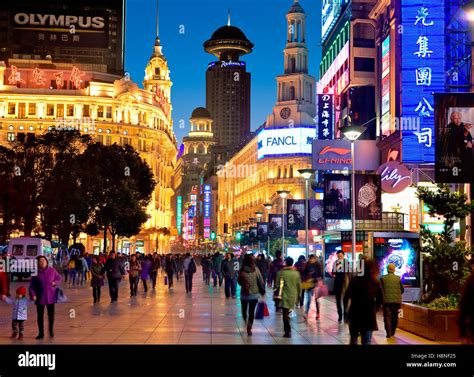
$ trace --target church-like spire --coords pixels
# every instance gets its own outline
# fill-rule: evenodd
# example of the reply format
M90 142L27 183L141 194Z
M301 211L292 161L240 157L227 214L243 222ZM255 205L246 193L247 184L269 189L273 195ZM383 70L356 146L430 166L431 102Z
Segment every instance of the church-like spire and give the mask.
M228 21L227 25L230 26L231 26L231 12L229 7L228 10Z
M163 56L161 42L160 44L159 31L159 0L156 0L156 34L154 47L154 51L152 55L152 57L159 57Z

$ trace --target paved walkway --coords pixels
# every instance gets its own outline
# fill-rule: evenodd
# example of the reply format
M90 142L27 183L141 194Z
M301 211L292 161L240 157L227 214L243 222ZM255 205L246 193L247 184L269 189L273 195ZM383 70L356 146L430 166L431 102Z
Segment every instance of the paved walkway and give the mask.
M123 281L120 285L119 300L117 304L109 304L108 287L103 287L102 302L96 305L92 304L92 292L89 286L77 288L63 288L70 302L56 305L55 337L50 339L47 334L43 340L34 340L37 333L35 305L30 306L28 320L25 325L25 336L23 340L11 339L11 306L0 302L0 344L209 344L347 344L349 340L348 325L338 323L334 300L331 296L321 300L321 319L316 322L314 303L312 306L309 321L304 321L302 309L295 309L292 321L293 335L290 339L282 337L283 329L281 314L275 313L269 290L267 301L271 315L263 320L255 320L252 337L247 337L246 328L240 312L240 300L226 299L224 293L224 287L209 287L204 284L200 270L195 274L193 294L186 294L184 290L184 279L179 280L172 291L168 291L168 287L164 285L163 275L159 276L156 290L150 290L146 295L141 284L137 298L130 299L128 280ZM386 340L382 319L379 313L379 331L374 333L374 344L434 344L432 342L400 330L394 339ZM28 286L29 282L19 283L14 282L11 288L12 294L19 285Z

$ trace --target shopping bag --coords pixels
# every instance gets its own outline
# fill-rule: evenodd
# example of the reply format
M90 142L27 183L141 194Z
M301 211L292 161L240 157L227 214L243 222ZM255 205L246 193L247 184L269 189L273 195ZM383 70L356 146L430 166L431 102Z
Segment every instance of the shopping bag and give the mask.
M168 285L168 276L165 276L164 279L164 285Z
M60 288L56 288L55 293L55 302L58 303L63 303L68 302L68 298L67 297L64 293Z
M327 285L323 284L320 284L318 288L317 297L317 299L322 298L320 297L327 296L329 294Z
M264 317L268 317L270 315L268 307L266 303L267 302L262 302L263 306L263 315Z
M265 303L263 302L258 302L256 312L255 319L259 320L262 320L264 317L264 307Z

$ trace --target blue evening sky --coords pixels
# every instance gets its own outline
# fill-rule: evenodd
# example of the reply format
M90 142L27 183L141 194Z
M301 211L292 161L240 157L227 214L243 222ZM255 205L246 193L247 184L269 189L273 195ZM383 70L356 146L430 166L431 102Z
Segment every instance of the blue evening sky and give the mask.
M171 73L174 130L179 142L189 132L189 118L193 109L199 106L205 106L205 74L208 63L216 59L204 51L203 44L217 28L227 24L227 11L231 8L231 24L240 28L255 46L252 53L241 58L247 63L247 69L251 74L251 126L253 130L265 121L267 115L271 112L276 100L276 76L283 73L283 51L286 40L286 14L294 0L159 0L160 14L160 36L163 52L167 59ZM125 69L130 73L132 80L142 86L144 70L153 48L155 33L156 0L127 0L126 16ZM309 72L318 79L318 69L321 56L320 38L321 30L320 22L321 4L320 0L299 0L307 15L307 40L309 51ZM179 128L180 120L184 120L186 125L184 129ZM184 29L184 33L179 32Z

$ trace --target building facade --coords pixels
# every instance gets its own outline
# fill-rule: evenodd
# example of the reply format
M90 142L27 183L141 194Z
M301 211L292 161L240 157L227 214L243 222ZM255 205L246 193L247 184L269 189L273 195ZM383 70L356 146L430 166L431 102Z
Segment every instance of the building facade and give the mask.
M282 214L282 200L277 193L278 189L290 191L288 198L301 199L305 198L305 183L297 170L311 168L311 144L316 135L316 127L314 119L316 113L315 102L315 79L308 72L308 49L305 41L306 33L306 14L299 2L295 1L286 15L287 24L286 45L284 51L284 74L277 77L277 100L272 112L267 118L267 122L255 131L248 142L218 171L218 234L224 239L234 236L236 232L248 226L251 219L256 217L255 213L265 211L264 204L272 204L271 214ZM262 220L267 220L266 214Z
M144 89L141 89L127 77L122 77L94 71L85 71L70 63L57 63L51 60L38 60L10 59L6 62L0 62L0 144L6 146L17 138L19 133L28 133L39 134L53 128L76 129L91 136L94 140L107 145L116 144L133 146L150 167L157 183L147 210L150 217L138 235L126 240L119 240L117 249L126 252L164 250L167 242L157 229L171 227L172 212L171 199L173 195L172 180L177 152L176 141L172 126L170 95L171 84L167 62L161 51L161 46L157 37L152 55L145 70ZM97 252L102 249L103 243L102 238L81 235L80 239L89 251Z
M87 0L50 0L46 1L30 0L21 0L13 2L4 1L0 5L0 46L0 62L9 59L51 59L57 63L68 63L78 65L85 71L105 72L122 76L124 72L125 0L105 0L98 2Z
M240 60L241 56L252 52L253 45L239 28L230 25L230 17L228 24L216 30L204 44L205 51L215 56L218 60L210 63L206 72L206 107L214 121L213 129L217 145L216 153L222 154L220 160L225 161L250 134L250 95L251 75L246 69L246 63Z

